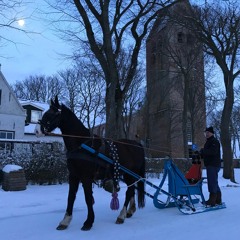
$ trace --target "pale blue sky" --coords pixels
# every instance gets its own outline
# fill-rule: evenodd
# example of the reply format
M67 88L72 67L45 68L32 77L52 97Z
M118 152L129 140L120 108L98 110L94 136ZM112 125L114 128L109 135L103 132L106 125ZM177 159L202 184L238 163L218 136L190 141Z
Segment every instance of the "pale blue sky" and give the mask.
M71 51L69 46L58 38L51 29L51 25L43 20L39 19L36 8L43 7L39 5L39 1L34 0L32 4L25 7L16 15L10 15L19 18L25 18L25 25L21 28L24 30L37 32L37 34L26 34L20 31L7 28L1 28L1 32L0 36L3 36L9 39L15 43L8 43L0 46L0 56L1 70L8 82L11 84L18 80L22 81L27 77L31 75L40 74L51 75L57 73L57 71L65 69L69 66L69 63L60 56L59 53L68 53ZM18 26L16 22L13 26Z
M6 45L2 46L2 40L0 43L0 58L1 70L9 83L11 84L19 80L21 81L31 75L43 74L48 76L57 73L57 71L64 70L70 66L70 63L63 59L59 54L70 53L71 55L71 46L64 42L54 35L51 24L43 20L41 14L40 16L39 11L47 8L43 6L44 2L43 0L31 0L30 3L20 9L15 13L11 12L9 18L17 17L18 19L23 18L25 19L25 24L22 29L39 33L37 34L30 34L26 35L24 32L1 27L0 41L2 35L17 44L9 43ZM203 0L193 0L191 1L199 4L206 2ZM16 22L13 26L17 26ZM208 0L210 3L212 0ZM29 2L29 0L24 1Z

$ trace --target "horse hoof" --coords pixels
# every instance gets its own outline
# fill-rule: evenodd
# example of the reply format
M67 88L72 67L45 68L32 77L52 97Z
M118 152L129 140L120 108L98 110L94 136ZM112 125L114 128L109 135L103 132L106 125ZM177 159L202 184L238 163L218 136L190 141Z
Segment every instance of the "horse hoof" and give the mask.
M128 218L132 217L133 214L129 213L127 213L126 217Z
M62 224L58 225L59 226L55 229L58 230L63 230L67 229L68 226L64 225L60 225Z
M83 231L89 231L92 227L93 226L89 226L83 225L84 226L80 229Z
M124 223L124 219L118 218L117 219L115 223L118 224L123 224Z

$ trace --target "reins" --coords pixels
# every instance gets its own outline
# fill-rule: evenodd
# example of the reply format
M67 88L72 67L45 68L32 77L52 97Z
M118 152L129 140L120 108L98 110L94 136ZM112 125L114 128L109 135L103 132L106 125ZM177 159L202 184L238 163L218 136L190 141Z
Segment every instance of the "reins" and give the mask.
M69 135L67 134L55 134L57 133L46 132L46 135L54 136L65 137L83 138L88 139L93 139L91 138L98 139L104 139L101 137L97 137L96 135L88 137L84 136ZM127 145L141 148L145 149L144 148L144 147L136 145L123 142L119 141L113 141L116 142ZM145 178L141 178L137 180L131 184L126 186L126 187L130 187L133 186L140 181L147 179ZM105 140L113 142L112 141L112 139L108 138L104 138ZM116 180L118 180L117 178ZM119 176L118 177L119 179Z
M163 151L161 151L151 148L149 148L138 145L128 143L116 140L114 140L110 138L97 137L96 135L92 136L80 136L64 134L58 134L50 132L46 132L46 135L52 136L63 137L81 138L90 139L94 138L95 139L105 139L107 141L113 141L117 143L124 144L122 145L127 145L137 147L142 149L143 148L144 150L153 151L159 153L163 153Z

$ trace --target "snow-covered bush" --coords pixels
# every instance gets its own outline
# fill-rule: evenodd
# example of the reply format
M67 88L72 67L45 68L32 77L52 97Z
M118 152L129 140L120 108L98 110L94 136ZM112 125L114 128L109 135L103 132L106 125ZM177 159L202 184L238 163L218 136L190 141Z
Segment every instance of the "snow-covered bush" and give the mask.
M29 183L36 184L51 184L62 183L67 181L68 174L66 162L66 157L63 145L57 142L52 144L47 143L33 144L25 145L21 147L16 145L11 153L4 153L0 154L0 169L2 169L5 165L9 164L13 164L21 166L25 171L26 178Z

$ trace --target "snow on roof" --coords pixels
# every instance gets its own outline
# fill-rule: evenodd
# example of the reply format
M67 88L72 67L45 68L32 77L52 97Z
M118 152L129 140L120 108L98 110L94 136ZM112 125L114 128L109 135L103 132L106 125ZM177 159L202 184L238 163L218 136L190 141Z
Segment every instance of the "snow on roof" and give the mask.
M7 164L2 170L3 172L8 173L20 170L23 168L17 165Z
M42 110L43 112L43 113L49 109L49 105L50 104L41 102L29 100L19 100L19 101L22 106L27 105L31 105Z

